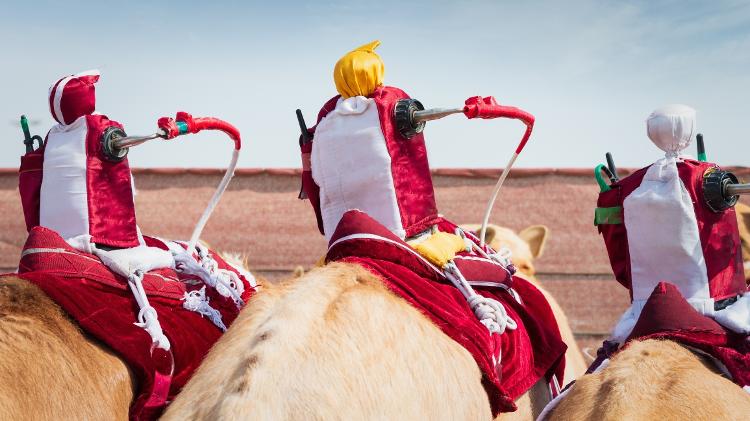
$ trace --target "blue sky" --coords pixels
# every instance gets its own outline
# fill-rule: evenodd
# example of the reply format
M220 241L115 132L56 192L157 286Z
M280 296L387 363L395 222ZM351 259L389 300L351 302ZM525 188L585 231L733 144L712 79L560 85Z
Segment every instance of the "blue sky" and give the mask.
M46 100L48 86L61 76L96 67L103 72L97 88L98 111L124 124L129 135L153 133L157 118L180 110L227 119L242 130L244 144L241 167L299 167L295 108L301 108L311 123L321 105L335 93L331 74L335 61L349 49L374 39L383 41L378 51L386 64L385 83L400 87L429 107L456 107L471 95L493 95L502 103L520 106L538 118L532 139L516 165L527 167L594 167L611 150L619 166L642 167L662 156L645 135L645 119L652 110L667 103L685 103L698 109L698 129L705 134L709 159L724 165L750 165L750 140L745 127L750 115L750 2L645 1L641 2L558 1L391 1L367 2L334 0L323 2L108 2L17 2L0 5L0 73L4 87L0 102L0 167L16 167L23 148L17 117L24 112L37 122L32 131L44 135L52 123ZM472 121L456 116L428 124L426 134L432 167L502 167L524 131L521 124L510 121ZM222 167L228 162L231 145L220 136L208 134L181 138L178 142L152 142L131 151L130 160L133 167Z

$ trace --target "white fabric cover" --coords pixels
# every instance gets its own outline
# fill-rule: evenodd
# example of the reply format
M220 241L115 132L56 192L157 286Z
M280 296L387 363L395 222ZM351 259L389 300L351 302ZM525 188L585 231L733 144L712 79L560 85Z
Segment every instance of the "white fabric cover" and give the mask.
M706 265L704 260L697 222L691 198L679 177L675 157L660 159L648 169L640 186L624 200L624 220L627 232L631 265L633 300L646 300L660 281L666 281L676 285L685 298L704 300L710 298Z
M670 156L661 159L649 167L640 186L631 193L623 202L624 221L627 231L631 270L633 303L621 318L613 331L613 340L623 341L631 332L645 303L659 282L664 281L674 284L690 304L703 314L711 314L713 310L713 300L710 295L706 266L691 197L679 177L676 157Z
M406 237L400 216L391 169L391 159L381 127L375 100L358 96L339 100L335 109L322 119L316 129L311 156L311 167L313 179L320 188L321 211L325 236L329 240L344 213L349 210L358 209L368 214L401 238Z
M721 310L714 312L713 317L719 324L735 332L750 335L750 292L743 295L734 303Z
M68 239L89 234L88 198L86 182L86 142L87 128L86 119L83 115L69 125L55 125L49 132L44 154L43 171L40 200L40 225L58 232L63 238Z
M685 105L673 104L655 110L647 119L647 134L657 147L674 156L689 146L696 128L696 111L692 108Z
M105 250L94 248L94 254L101 259L104 264L112 271L126 278L138 271L145 273L158 268L174 268L175 264L171 252L154 247L139 246L138 247L123 249Z

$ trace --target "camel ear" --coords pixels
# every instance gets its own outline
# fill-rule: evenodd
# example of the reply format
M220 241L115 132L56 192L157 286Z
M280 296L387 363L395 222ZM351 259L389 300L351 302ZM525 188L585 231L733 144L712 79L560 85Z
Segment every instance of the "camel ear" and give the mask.
M489 245L494 239L496 235L496 231L493 227L488 225L486 229L485 236L485 244ZM475 235L480 238L481 232L481 224L480 227L476 230Z
M519 233L519 237L527 243L534 258L539 258L543 253L545 244L550 230L545 225L534 225L526 228Z

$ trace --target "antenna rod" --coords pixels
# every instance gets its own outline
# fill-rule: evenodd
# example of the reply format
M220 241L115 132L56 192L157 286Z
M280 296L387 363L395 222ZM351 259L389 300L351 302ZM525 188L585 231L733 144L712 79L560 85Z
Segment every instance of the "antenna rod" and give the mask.
M312 141L312 137L308 130L304 119L301 110L297 108L296 113L297 118L301 131L301 135L300 146Z
M24 135L24 143L26 147L26 153L33 152L33 140L30 134L27 117L25 115L21 115L20 120L21 127Z
M698 133L696 137L697 144L698 160L702 162L706 162L707 160L706 152L705 147L703 135L702 133Z
M610 179L612 183L619 181L619 175L618 177L616 166L615 166L612 154L609 152L606 153L607 166L609 170L610 174Z

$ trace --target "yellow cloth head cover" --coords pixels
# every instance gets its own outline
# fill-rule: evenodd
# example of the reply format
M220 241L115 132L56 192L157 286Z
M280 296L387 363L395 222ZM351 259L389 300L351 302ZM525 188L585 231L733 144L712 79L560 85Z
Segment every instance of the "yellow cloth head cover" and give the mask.
M372 94L376 88L382 85L384 70L384 65L379 55L373 51L381 44L377 40L361 46L351 51L342 57L336 64L334 70L334 78L336 89L343 98L347 98L355 96L368 96Z

